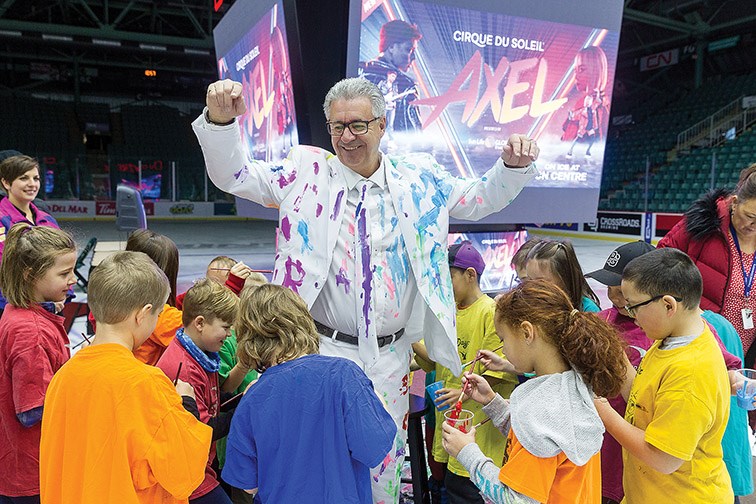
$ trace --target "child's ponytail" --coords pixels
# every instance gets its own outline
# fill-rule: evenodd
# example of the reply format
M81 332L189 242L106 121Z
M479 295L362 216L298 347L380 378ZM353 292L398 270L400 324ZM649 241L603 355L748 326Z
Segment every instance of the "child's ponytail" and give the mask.
M27 223L18 223L11 227L6 236L2 260L0 267L0 289L9 303L17 307L28 308L32 302L34 283L46 273L49 268L53 266L58 256L76 251L76 246L72 237L68 232L55 228L43 226L33 226Z
M617 395L626 375L624 346L614 328L594 314L581 312L574 308L566 293L552 283L542 280L527 280L516 288L500 297L497 302L495 319L512 327L518 327L523 321L528 321L539 329L541 335L553 343L558 349L563 358L579 372L585 381L598 395L612 397Z
M571 365L580 373L584 380L598 396L611 397L618 395L626 374L626 367L624 346L615 329L605 321L594 314L573 310L563 317L564 330L559 342L560 352Z

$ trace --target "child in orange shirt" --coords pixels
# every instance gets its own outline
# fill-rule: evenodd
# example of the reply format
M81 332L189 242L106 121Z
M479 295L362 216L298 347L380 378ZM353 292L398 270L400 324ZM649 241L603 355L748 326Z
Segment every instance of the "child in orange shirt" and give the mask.
M194 392L191 386L178 379L175 387L160 369L144 365L134 358L133 351L150 337L170 290L168 279L161 269L144 254L135 252L117 252L104 260L90 275L88 288L89 304L97 323L94 344L81 350L57 372L50 384L44 407L40 453L40 485L42 502L49 504L84 504L117 503L121 504L186 503L189 495L203 482L213 429L199 421Z
M68 339L63 317L56 314L55 304L65 301L68 289L77 281L73 271L76 257L75 243L69 234L56 228L19 223L11 228L6 239L0 274L0 285L8 302L0 322L0 465L0 503L39 503L39 450L44 399L52 376L69 358Z
M134 231L129 235L126 246L126 251L134 251L146 253L160 268L168 278L170 289L167 301L159 316L154 330L148 339L133 352L139 361L155 366L162 354L174 338L177 330L182 326L182 311L176 307L176 298L177 292L176 285L179 267L179 253L175 244L170 238L147 229L139 229Z
M468 373L464 384L470 398L484 405L483 410L508 438L504 464L501 468L483 454L475 443L475 428L464 434L447 424L443 425L444 448L465 467L482 493L494 503L535 503L564 504L601 502L600 450L603 440L604 429L593 402L592 390L598 394L617 395L626 373L626 360L622 345L614 329L595 315L578 311L563 291L545 280L528 280L498 299L494 321L497 332L504 345L503 351L519 373L535 372L537 376L516 387L509 402L494 392L483 377ZM504 359L486 351L480 361L490 369L501 369Z

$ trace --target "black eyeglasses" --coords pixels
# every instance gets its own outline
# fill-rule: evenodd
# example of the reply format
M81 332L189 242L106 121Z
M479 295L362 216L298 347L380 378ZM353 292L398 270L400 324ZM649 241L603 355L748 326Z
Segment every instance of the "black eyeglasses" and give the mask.
M379 119L379 117L375 117L370 120L356 120L348 123L336 122L332 122L328 121L326 124L328 132L331 136L341 137L347 128L348 128L351 133L356 136L363 135L368 132L370 123Z
M624 308L633 319L636 315L636 310L641 307L663 298L667 294L662 294L651 298L643 302L632 305L625 305ZM675 296L671 296L678 302L682 302L682 299Z

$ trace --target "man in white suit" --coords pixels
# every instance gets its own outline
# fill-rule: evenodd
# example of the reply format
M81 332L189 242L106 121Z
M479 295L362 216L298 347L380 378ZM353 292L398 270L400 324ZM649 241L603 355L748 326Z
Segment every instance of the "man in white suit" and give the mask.
M225 80L209 85L204 113L192 123L204 153L209 177L222 190L279 210L279 236L273 280L298 292L309 306L321 336L320 353L351 359L363 368L398 426L397 439L381 465L371 471L374 503L398 503L401 465L405 455L408 406L408 377L412 343L424 338L430 357L458 374L462 371L456 347L455 307L447 256L448 217L475 220L504 208L538 172L532 164L540 152L535 142L522 135L512 135L492 168L480 179L454 178L427 153L388 156L378 148L386 129L385 101L378 87L362 78L349 78L336 83L325 97L324 108L334 153L313 146L295 146L280 165L250 159L245 155L236 118L246 112L241 83Z

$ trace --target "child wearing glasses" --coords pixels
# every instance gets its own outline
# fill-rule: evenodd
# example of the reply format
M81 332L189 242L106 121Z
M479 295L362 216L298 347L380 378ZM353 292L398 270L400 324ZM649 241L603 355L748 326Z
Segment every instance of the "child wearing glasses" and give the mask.
M594 402L607 430L623 447L623 478L625 501L629 504L655 502L718 503L733 502L734 498L729 476L723 460L722 441L729 412L730 385L724 359L709 325L700 317L699 306L702 290L702 276L689 257L679 250L669 248L650 251L630 261L622 272L621 291L626 301L625 310L654 342L636 370L631 365L621 394L628 400L624 419L605 398L599 398Z

